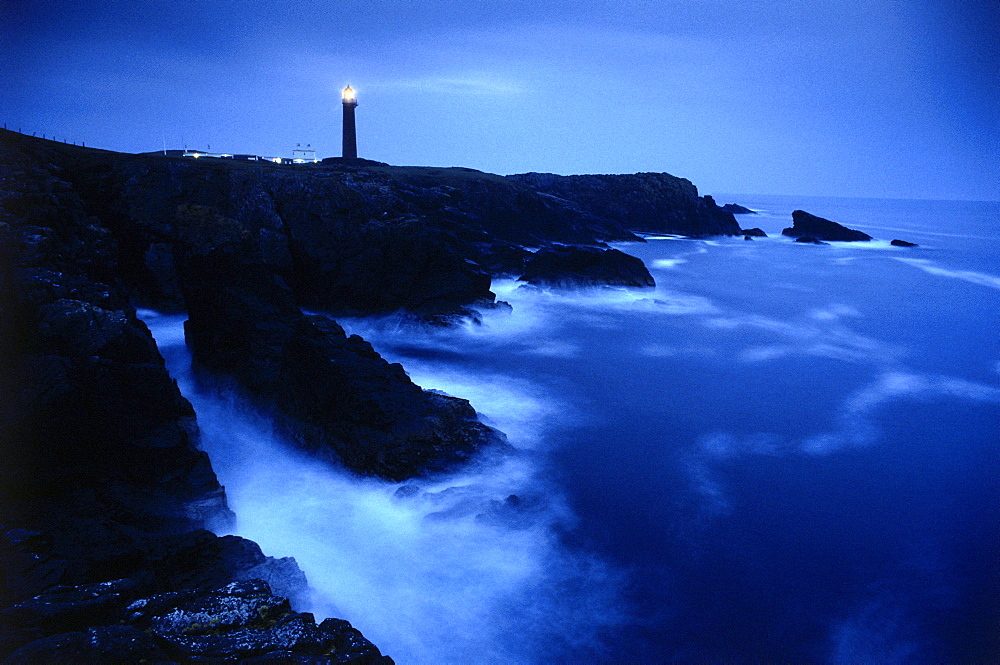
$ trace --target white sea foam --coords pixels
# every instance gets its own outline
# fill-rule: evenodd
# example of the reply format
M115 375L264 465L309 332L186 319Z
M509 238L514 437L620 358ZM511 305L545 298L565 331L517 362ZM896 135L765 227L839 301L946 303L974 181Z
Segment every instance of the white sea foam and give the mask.
M879 438L879 432L873 421L874 412L884 404L895 400L945 396L983 403L1000 404L1000 391L998 387L947 376L914 373L897 370L890 370L883 373L871 384L849 395L843 403L837 416L838 429L808 437L803 443L801 449L806 453L823 455L836 452L843 448L869 445Z
M668 259L656 259L652 261L652 267L659 269L673 269L682 264L688 262L684 259L678 258L672 258Z
M318 615L345 617L400 663L480 663L515 662L576 654L583 659L601 657L600 633L623 620L619 575L595 557L561 546L553 529L570 525L574 518L556 491L541 477L538 460L528 452L474 464L451 476L405 483L360 478L291 450L274 434L268 421L249 410L238 397L199 392L191 375L190 358L183 345L180 316L163 316L141 311L154 333L171 371L198 414L203 442L238 517L236 533L259 543L268 555L294 556L310 580L313 596L303 607ZM499 377L435 371L433 363L409 363L411 375L426 385L468 397L521 448L539 448L559 406L533 385Z
M920 269L929 274L956 279L995 289L1000 289L1000 276L968 270L956 270L939 267L930 260L894 257L896 260Z
M871 250L883 250L898 251L902 249L891 245L891 241L885 240L874 239L867 241L829 241L829 244L833 247L844 249Z
M841 319L861 316L854 308L834 303L828 307L810 310L804 319L787 321L756 315L719 316L706 318L703 322L706 327L723 330L733 330L745 327L769 332L781 340L768 344L749 346L738 353L738 360L748 363L760 363L796 354L830 358L851 362L869 362L890 363L901 355L901 349L866 335L855 332L842 323Z

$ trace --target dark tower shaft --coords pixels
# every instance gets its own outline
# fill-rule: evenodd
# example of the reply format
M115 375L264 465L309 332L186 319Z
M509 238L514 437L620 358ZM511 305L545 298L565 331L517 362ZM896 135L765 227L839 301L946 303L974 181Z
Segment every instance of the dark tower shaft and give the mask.
M343 100L343 131L342 156L345 158L357 158L357 143L356 134L355 111L357 104L356 99L349 85L344 91Z

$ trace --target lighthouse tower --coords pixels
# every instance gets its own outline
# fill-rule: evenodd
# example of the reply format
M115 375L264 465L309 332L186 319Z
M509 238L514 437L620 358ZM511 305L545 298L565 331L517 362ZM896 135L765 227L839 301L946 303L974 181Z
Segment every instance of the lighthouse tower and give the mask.
M343 115L343 143L342 156L345 158L357 158L356 124L355 123L355 109L357 105L356 94L349 85L342 91Z

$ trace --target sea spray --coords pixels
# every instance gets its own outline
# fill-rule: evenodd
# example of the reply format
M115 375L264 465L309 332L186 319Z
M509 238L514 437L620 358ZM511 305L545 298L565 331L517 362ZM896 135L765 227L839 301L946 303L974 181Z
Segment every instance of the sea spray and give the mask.
M521 450L506 456L482 459L448 476L397 483L356 476L290 449L274 432L269 420L235 394L198 383L183 338L183 316L142 311L172 374L197 412L202 442L238 516L236 533L259 543L268 555L294 556L310 581L312 595L297 602L320 617L335 616L349 619L384 651L403 663L502 662L602 657L602 635L624 620L619 597L622 577L593 555L566 547L560 535L572 528L574 517L546 477L543 446L547 429L562 409L536 385L511 379L490 381L458 371L436 372L426 363L414 379L467 398Z

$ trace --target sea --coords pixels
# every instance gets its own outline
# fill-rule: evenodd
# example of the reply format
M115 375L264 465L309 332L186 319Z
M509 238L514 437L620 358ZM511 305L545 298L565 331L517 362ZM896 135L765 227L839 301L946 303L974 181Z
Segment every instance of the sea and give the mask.
M235 533L253 539L272 557L293 556L310 580L311 593L295 600L299 609L347 619L399 663L994 663L1000 652L1000 202L890 200L717 194L757 212L738 217L743 228L760 227L769 237L691 239L660 235L615 247L643 259L656 281L656 288L537 289L510 279L494 280L493 291L513 309L484 311L482 323L433 330L393 317L339 320L424 387L469 399L485 421L506 433L513 452L484 458L450 475L401 483L354 476L291 450L237 395L216 393L193 379L180 316L142 312L185 396L194 403L206 449L238 517ZM872 242L805 245L780 235L797 208L871 234ZM909 249L890 245L896 237L920 245Z

